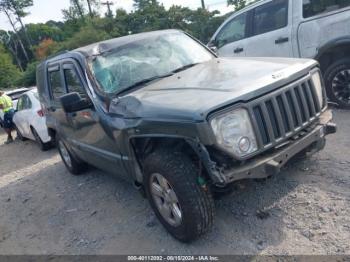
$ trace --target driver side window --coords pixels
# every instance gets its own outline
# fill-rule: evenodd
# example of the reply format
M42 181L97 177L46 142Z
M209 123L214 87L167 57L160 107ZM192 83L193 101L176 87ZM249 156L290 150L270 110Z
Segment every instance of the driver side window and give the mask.
M216 39L218 49L225 45L246 38L246 29L247 13L244 13L234 18L224 26L225 27L221 30Z

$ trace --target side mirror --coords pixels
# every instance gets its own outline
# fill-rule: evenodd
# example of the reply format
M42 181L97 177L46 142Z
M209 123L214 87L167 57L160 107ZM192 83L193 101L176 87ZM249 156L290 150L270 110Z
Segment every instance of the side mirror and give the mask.
M214 40L213 40L209 42L207 46L209 47L207 48L210 48L216 55L218 51L218 49L216 45Z
M60 101L65 112L68 113L72 113L80 111L86 109L92 108L93 104L92 103L89 99L82 98L79 93L75 92L61 96L60 99Z

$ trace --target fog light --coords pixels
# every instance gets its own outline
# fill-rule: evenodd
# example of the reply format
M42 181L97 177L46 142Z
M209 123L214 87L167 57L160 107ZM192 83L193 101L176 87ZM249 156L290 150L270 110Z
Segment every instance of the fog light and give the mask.
M239 148L241 151L241 152L245 153L249 151L251 144L251 143L248 137L242 137L239 141Z

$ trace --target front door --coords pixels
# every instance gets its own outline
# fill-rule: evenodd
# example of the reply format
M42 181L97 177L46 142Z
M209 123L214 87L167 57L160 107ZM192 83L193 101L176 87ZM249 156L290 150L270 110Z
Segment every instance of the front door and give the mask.
M292 16L287 14L288 12L292 13L292 8L289 8L289 0L276 0L261 5L252 10L251 16L252 32L251 31L252 36L246 41L246 56L253 57L293 57L292 42Z
M236 56L240 57L245 56L246 52L245 50L247 30L247 13L243 13L233 18L225 24L216 36L213 44L218 48L218 55L222 57L229 57Z
M121 176L126 175L124 167L123 159L115 141L114 142L113 134L109 132L109 128L105 125L107 116L104 115L96 101L95 102L92 108L83 110L73 113L67 113L66 116L67 124L64 132L70 135L66 137L79 153L85 161L95 166L108 172L111 172ZM88 94L86 84L83 80L84 79L82 74L73 60L63 62L62 67L65 85L67 92L78 92L82 98L93 100Z

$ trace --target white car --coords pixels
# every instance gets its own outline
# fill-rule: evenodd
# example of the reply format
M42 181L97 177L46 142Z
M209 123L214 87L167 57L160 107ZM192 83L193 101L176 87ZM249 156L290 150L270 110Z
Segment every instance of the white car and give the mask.
M18 88L18 89L7 91L4 93L12 99L13 103L13 108L16 108L18 99L21 95L29 90L28 88ZM3 124L4 114L2 110L0 110L0 126L2 127Z
M46 125L46 119L40 103L38 94L36 88L25 93L19 98L17 103L16 112L13 118L13 121L16 127L18 139L22 140L28 139L35 140L39 145L40 149L44 151L51 148L52 142L51 138L48 133Z

